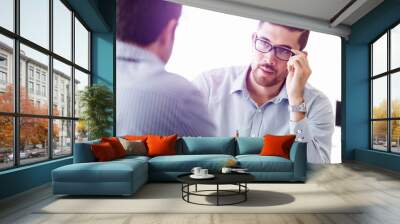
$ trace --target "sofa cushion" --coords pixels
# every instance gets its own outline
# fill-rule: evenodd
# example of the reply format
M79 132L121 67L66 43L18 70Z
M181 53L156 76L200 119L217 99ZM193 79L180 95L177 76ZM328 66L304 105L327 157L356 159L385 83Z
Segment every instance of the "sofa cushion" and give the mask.
M289 160L282 157L272 156L249 155L239 155L235 157L238 161L241 168L247 168L249 172L292 172L293 170L293 163Z
M115 160L112 162L128 162L128 163L136 160L146 162L151 158L146 156L130 155L130 156L126 156L126 157Z
M143 175L147 175L147 164L144 160L138 159L123 159L114 161L102 162L80 163L67 165L56 169L52 171L53 181L62 182L128 182L132 181L132 177L135 172L143 172Z
M145 142L146 141L148 136L146 135L138 136L130 135L127 135L123 136L124 139L133 141L136 140L140 140Z
M207 154L219 154L234 155L235 151L235 139L231 137L184 137L179 141L179 150L180 154L192 155Z
M262 149L260 153L260 155L265 156L277 156L282 157L288 159L290 159L290 149L294 141L295 141L296 135L284 135L278 136L268 134L264 136L264 144Z
M237 138L237 146L236 155L251 154L258 154L260 153L263 146L263 138L261 137L241 137Z
M123 138L119 138L120 141L126 152L126 155L139 155L143 156L147 155L147 150L145 142L140 140L127 140Z
M102 138L101 139L102 143L104 142L108 142L112 147L114 151L117 158L121 158L126 156L126 152L123 146L117 137L104 137Z
M93 144L91 145L91 149L96 159L96 160L101 162L113 160L117 158L118 158L115 151L110 143L106 142L104 142L97 144Z
M148 136L146 141L148 149L148 156L154 157L155 156L171 155L175 155L176 153L176 147L177 135L175 134L173 135L166 136L154 135L148 135Z
M178 172L191 172L192 167L202 167L208 169L213 172L219 171L227 162L227 161L231 159L236 159L230 155L221 155L209 154L207 155L184 155L164 156L154 157L149 160L149 170L153 172L156 171L160 171L167 172L171 171Z

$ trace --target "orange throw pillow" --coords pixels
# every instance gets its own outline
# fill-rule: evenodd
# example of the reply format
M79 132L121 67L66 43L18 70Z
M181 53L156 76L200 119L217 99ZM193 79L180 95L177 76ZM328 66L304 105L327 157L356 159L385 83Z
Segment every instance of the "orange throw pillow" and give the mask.
M260 155L265 156L278 156L283 157L287 159L290 159L290 149L294 141L295 141L296 135L289 135L279 136L269 135L265 135L264 138L264 142L263 147L260 153Z
M152 157L156 156L167 155L175 155L176 153L176 146L177 134L169 136L150 135L147 137L148 155Z
M120 142L118 138L116 137L103 137L101 140L101 142L106 142L110 143L110 144L114 150L117 157L118 158L125 157L126 155L126 151L123 146Z
M109 161L117 158L117 157L113 148L111 144L107 142L102 142L104 143L94 144L91 145L91 149L97 161L103 162L104 161Z
M126 140L135 141L140 140L144 142L146 141L147 137L146 135L142 136L135 136L131 135L127 135L122 138L125 138Z

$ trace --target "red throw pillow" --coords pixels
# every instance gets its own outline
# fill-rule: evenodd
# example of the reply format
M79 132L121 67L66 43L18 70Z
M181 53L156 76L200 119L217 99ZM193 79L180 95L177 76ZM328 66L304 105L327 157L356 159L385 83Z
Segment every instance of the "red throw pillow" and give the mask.
M101 142L106 142L110 143L110 144L114 150L116 155L118 158L125 157L126 155L126 151L123 147L123 145L122 145L117 137L103 137L101 140Z
M169 136L149 135L147 138L146 143L147 141L148 151L148 156L155 157L153 156L170 155L175 155L176 153L176 146L177 134Z
M287 159L290 159L290 149L294 141L295 141L296 135L289 135L279 136L269 135L265 135L264 138L264 142L263 147L260 153L260 155L265 156L278 156L283 157Z
M94 144L91 145L91 149L97 161L101 161L99 162L105 161L109 161L117 158L117 157L113 148L111 144L107 142L102 142L104 143Z

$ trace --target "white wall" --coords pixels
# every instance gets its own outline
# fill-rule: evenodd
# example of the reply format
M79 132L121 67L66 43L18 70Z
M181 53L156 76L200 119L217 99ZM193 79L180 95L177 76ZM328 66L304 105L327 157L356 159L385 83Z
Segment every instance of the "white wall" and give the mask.
M181 75L190 80L196 77L200 72L215 68L234 65L248 65L250 62L252 46L251 39L251 34L255 31L258 24L257 20L250 19L191 7L184 6L181 18L177 29L174 50L170 60L165 68L170 71ZM305 50L309 53L309 62L313 72L309 80L310 84L322 91L327 95L335 112L335 101L341 99L341 41L339 37L315 32L311 32L308 44ZM336 127L333 139L333 145L331 158L333 163L341 162L341 131L339 127Z

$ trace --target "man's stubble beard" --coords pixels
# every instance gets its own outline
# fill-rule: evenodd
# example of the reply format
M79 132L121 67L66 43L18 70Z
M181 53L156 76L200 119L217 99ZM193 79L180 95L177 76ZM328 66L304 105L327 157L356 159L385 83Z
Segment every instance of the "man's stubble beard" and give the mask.
M273 78L267 78L263 75L265 74L258 75L257 73L263 73L265 72L260 69L262 68L257 67L252 73L251 75L253 76L255 82L259 85L265 87L271 87L282 83L286 78L288 72L286 71L285 73L287 74L278 75L276 71L275 72L273 76Z

